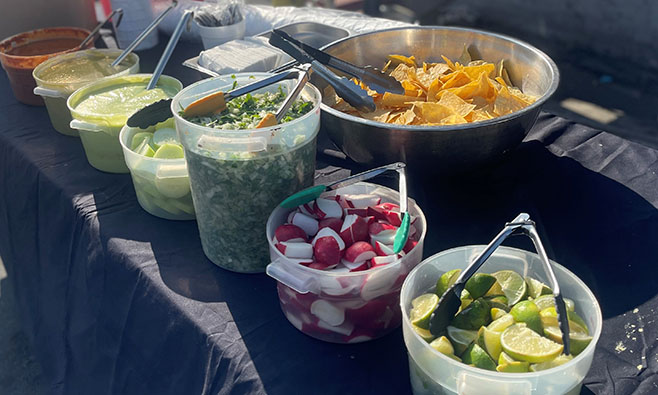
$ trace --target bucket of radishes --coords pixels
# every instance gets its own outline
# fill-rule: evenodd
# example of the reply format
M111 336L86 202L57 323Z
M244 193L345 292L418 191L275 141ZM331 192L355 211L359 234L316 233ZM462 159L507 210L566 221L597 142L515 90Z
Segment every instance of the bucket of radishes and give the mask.
M374 184L361 182L322 194L319 198L293 209L277 207L267 221L267 234L272 262L267 267L266 273L278 281L277 288L282 311L291 324L304 333L317 339L337 343L360 343L383 336L401 325L401 312L399 304L400 289L408 273L422 260L423 244L427 228L425 216L413 199L409 199L409 212L411 220L408 239L401 252L395 255L393 249L394 237L401 222L398 191Z

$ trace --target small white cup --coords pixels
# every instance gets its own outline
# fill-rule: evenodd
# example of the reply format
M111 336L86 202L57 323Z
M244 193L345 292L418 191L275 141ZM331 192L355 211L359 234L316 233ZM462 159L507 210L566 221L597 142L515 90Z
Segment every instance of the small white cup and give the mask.
M211 27L203 26L197 23L203 43L204 49L209 49L232 40L241 39L244 37L246 28L245 17L239 22L231 25L225 26Z

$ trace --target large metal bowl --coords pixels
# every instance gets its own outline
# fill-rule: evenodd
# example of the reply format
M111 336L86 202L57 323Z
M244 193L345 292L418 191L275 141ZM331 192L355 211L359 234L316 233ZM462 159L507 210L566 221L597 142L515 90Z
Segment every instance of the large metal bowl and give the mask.
M417 126L395 125L371 121L344 113L322 104L322 128L330 138L348 157L361 164L375 166L400 160L406 162L414 172L451 175L459 174L480 168L500 158L519 144L535 122L542 105L556 90L559 80L559 73L555 64L546 54L526 43L507 36L465 28L437 27L410 27L384 30L345 38L324 48L330 54L358 65L384 66L388 54L414 55L418 61L434 62L441 61L441 54L455 60L460 56L465 46L481 55L481 59L495 63L503 59L512 82L526 93L540 96L536 102L520 111L495 119L473 123L450 126ZM322 90L327 86L326 82L319 78L313 78L313 83Z

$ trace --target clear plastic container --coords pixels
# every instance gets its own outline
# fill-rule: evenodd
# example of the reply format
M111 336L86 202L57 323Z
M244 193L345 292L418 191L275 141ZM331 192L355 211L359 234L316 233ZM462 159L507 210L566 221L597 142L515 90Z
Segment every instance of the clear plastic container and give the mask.
M62 134L72 136L79 136L78 132L70 127L72 117L66 103L67 99L73 92L87 84L107 76L116 76L128 74L134 74L139 72L139 58L136 54L132 53L115 68L109 65L121 54L122 50L110 49L90 49L72 53L59 55L42 63L34 69L33 76L37 86L34 90L34 94L43 97L53 127Z
M541 395L564 394L579 394L582 383L591 365L595 348L602 331L602 316L599 304L589 288L577 277L563 266L551 261L563 295L576 303L576 312L584 319L590 330L593 340L579 355L563 365L543 371L526 373L500 373L472 367L454 360L436 351L414 331L408 318L412 299L435 288L437 279L445 272L456 268L464 269L486 246L465 246L441 252L426 259L411 272L404 283L401 293L401 305L403 316L403 330L404 340L408 351L412 389L415 395L434 394L533 394ZM531 276L545 283L549 283L539 257L535 254L522 250L506 247L499 247L491 257L487 260L479 271L485 273L492 273L500 270L511 269L524 276Z
M132 128L126 125L122 128L119 137L126 163L130 171L139 205L147 212L155 216L171 220L194 220L195 216L186 163L184 158L178 159L163 159L144 156L132 151L130 147L133 137L138 132L153 132L158 129L165 128L174 128L173 117L169 120L146 129Z
M401 313L399 305L400 288L407 275L422 259L424 240L427 228L425 216L413 199L409 199L409 213L416 217L414 225L419 236L417 245L403 257L387 265L357 272L339 273L314 269L304 266L285 257L275 246L273 241L275 229L285 223L291 210L278 207L273 211L267 223L267 236L272 263L267 268L267 274L278 281L277 288L282 310L291 324L304 333L320 340L337 343L355 343L368 341L385 335L398 327L401 321ZM338 194L374 194L380 196L383 202L399 203L399 192L379 185L361 182L327 193L327 196ZM330 324L325 316L328 311L331 315ZM335 320L336 315L345 319Z
M54 27L34 30L18 34L5 39L0 44L0 62L7 73L13 93L17 100L25 104L34 105L44 105L43 99L33 93L36 83L32 75L33 70L41 63L50 58L61 54L77 50L77 47L90 32L85 29L70 27ZM89 42L86 48L93 47L93 42Z
M320 92L313 86L307 83L300 96L315 103L308 113L290 122L266 128L246 130L221 130L203 126L187 121L177 113L195 100L217 90L230 91L235 81L241 86L271 75L267 73L245 73L230 77L217 77L201 81L186 88L175 97L171 107L175 117L178 135L184 147L202 246L207 257L218 266L233 271L247 273L263 272L268 262L268 245L264 235L265 225L269 214L284 198L312 184L315 167L316 143L320 120ZM284 81L252 93L275 91L281 84L287 89L292 88L293 81Z
M159 79L156 89L147 92L143 90L151 79L151 74L135 74L125 76L107 77L78 89L70 95L67 104L73 119L70 124L71 128L78 130L89 163L95 168L102 171L113 173L128 173L130 169L126 166L119 138L119 134L121 129L132 114L147 105L167 97L172 97L183 88L181 82L172 77L162 75ZM118 89L133 89L142 90L142 94L121 94ZM96 105L92 105L91 100L97 101ZM108 100L99 100L103 98Z

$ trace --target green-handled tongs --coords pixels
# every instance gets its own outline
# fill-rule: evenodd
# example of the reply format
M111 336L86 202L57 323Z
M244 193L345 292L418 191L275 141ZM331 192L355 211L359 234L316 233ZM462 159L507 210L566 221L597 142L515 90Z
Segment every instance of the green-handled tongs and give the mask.
M375 168L334 182L326 185L322 184L313 186L305 189L294 194L285 199L280 205L281 207L291 209L314 200L326 191L333 190L375 177L387 171L396 171L399 176L399 201L401 220L401 224L396 233L394 241L394 253L399 253L403 248L408 238L410 223L410 217L408 211L408 199L406 175L405 169L406 165L401 162L397 162L390 164Z

